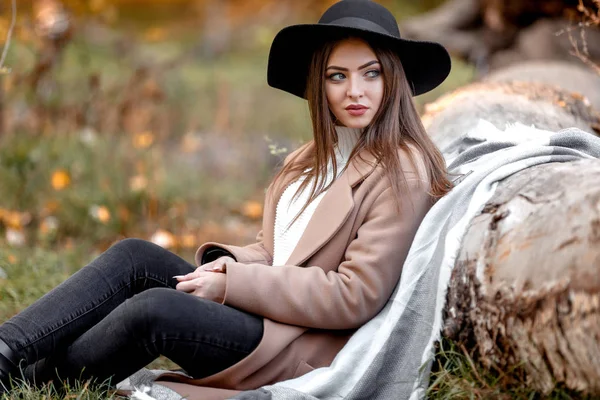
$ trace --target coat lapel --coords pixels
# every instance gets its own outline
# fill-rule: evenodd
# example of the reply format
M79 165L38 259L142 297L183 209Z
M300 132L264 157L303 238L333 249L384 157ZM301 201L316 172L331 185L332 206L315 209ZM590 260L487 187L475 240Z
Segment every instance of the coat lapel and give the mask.
M346 221L354 207L353 188L370 175L376 169L376 158L369 152L364 151L354 158L343 173L329 189L317 207L304 232L286 263L288 265L300 265L313 255L329 241ZM292 177L285 176L278 182L274 183L265 202L265 213L263 221L263 243L268 251L273 255L274 243L274 228L277 203L284 190L293 181ZM315 142L310 142L302 151L298 158L307 157Z
M331 186L317 207L298 243L287 261L285 265L300 265L313 255L331 239L347 219L354 207L354 203L352 189L373 171L374 156L367 154L363 154L363 161L359 158L354 160L336 181Z

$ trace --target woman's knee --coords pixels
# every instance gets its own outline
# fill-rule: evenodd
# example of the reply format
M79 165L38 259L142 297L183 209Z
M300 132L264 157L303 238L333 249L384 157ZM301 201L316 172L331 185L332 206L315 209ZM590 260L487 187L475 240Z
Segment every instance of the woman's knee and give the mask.
M99 257L92 262L92 267L110 270L110 274L119 274L122 278L136 281L134 291L138 293L151 287L160 286L176 287L177 282L172 276L183 275L194 271L195 267L185 260L173 253L151 242L145 240L132 238L119 241L107 250Z
M141 252L155 251L162 248L151 242L142 239L136 238L127 238L117 242L110 247L109 250L118 251L124 251L132 255L137 254Z
M133 265L144 265L145 268L152 270L155 268L163 269L168 260L174 259L174 255L167 250L151 242L142 239L132 238L127 238L116 243L106 252L118 253L127 257L129 262Z

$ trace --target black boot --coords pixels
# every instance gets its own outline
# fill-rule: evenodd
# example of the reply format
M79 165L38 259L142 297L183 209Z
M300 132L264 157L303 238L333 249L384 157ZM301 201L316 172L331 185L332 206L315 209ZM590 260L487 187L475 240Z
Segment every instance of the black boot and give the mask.
M13 351L4 341L0 339L0 394L7 392L10 387L10 375L14 376L17 371L17 356Z

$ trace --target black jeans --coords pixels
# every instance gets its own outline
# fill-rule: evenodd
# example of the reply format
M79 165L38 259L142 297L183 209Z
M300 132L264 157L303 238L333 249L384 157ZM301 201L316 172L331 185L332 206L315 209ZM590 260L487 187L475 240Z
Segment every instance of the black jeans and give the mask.
M152 243L137 239L127 239L117 243L97 258L26 309L0 326L0 338L8 344L26 364L25 379L39 383L54 379L57 372L60 379L96 377L101 382L112 376L112 383L116 383L145 366L160 355L164 355L179 365L189 374L198 378L208 376L231 366L252 352L261 340L263 332L262 318L230 307L196 297L174 289L177 282L172 276L190 273L196 268L176 255Z

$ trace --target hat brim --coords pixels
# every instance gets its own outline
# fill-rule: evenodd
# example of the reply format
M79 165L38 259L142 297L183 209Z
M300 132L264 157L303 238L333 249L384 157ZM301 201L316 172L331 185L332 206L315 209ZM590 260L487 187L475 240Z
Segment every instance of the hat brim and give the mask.
M274 39L270 50L268 63L267 80L269 85L305 99L305 91L310 63L314 51L327 41L339 39L352 35L379 42L394 50L398 55L400 59L414 96L428 92L442 83L449 74L451 67L450 57L446 49L439 43L398 38L393 36L360 28L329 24L302 24L287 27L281 30Z

